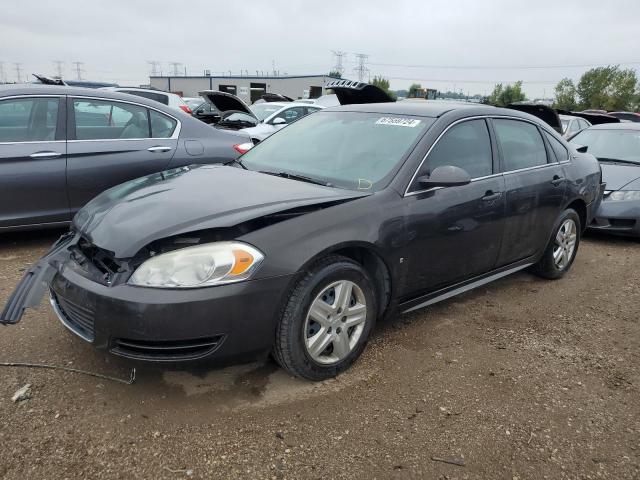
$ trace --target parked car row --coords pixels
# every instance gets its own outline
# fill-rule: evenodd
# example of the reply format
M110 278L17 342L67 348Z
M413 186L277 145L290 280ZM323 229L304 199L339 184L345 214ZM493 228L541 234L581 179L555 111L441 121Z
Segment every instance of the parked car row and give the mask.
M72 227L23 278L0 315L2 323L18 323L25 309L36 306L47 293L54 311L68 330L95 346L124 357L155 361L234 358L269 351L283 368L294 375L318 381L344 372L361 354L376 322L385 316L418 309L526 268L547 279L561 278L572 267L584 229L595 219L604 188L600 165L594 156L566 142L549 124L532 115L512 109L439 102L395 102L377 88L356 82L341 81L332 87L342 106L322 109L288 125L236 158L235 150L224 164L176 167L119 184L92 199L74 217ZM166 118L164 134L189 156L192 133L183 137L182 132L196 124L224 141L225 153L242 134L213 128L182 113L163 110L150 101L132 102L128 95L107 100L88 97L76 91L48 90L67 111L64 115L39 109L28 115L27 135L59 137L59 119L76 113L76 102L88 103L77 118L87 118L87 134L101 138L104 132L144 131L145 111L148 131L153 133L152 112ZM111 111L123 103L145 109L142 116L115 114ZM84 127L78 124L66 144L73 143ZM116 103L107 109L92 110L101 101ZM102 154L83 159L86 165L109 154ZM219 103L216 107L225 114L233 108Z
M213 129L177 108L143 97L106 90L47 85L8 85L0 88L0 230L47 227L68 224L79 209L102 191L131 179L189 164L229 162L252 145L247 134Z

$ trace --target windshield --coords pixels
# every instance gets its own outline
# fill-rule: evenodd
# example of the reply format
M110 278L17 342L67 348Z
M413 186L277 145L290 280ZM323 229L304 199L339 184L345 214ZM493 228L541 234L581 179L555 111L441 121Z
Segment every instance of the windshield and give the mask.
M270 115L283 108L282 105L265 102L266 103L255 104L250 106L249 108L260 121L262 121Z
M571 143L588 146L587 152L599 158L615 159L640 163L640 130L592 129L588 129L581 132L571 139Z
M413 145L433 122L431 118L355 112L319 112L293 123L260 143L241 157L242 164L249 169L279 173L283 172L305 176L339 187L356 190L376 191L385 186L393 172Z

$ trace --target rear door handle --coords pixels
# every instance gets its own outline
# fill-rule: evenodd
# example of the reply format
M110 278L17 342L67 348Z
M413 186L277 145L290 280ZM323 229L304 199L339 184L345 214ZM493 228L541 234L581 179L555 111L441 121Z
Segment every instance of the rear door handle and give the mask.
M150 152L154 153L163 152L167 152L172 150L172 147L166 146L156 146L146 149Z
M492 201L498 199L502 196L502 192L493 192L492 190L488 190L482 198L483 201Z
M30 155L30 158L36 159L55 158L59 157L63 154L59 152L48 151L44 151L46 152L37 152Z
M557 175L556 174L553 178L553 181L552 179L551 184L555 186L559 186L563 181L564 183L565 178Z

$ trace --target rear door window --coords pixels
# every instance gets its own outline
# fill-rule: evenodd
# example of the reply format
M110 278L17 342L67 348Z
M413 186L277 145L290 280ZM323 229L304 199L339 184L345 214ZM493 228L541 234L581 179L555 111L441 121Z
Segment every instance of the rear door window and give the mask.
M473 178L488 176L493 173L491 144L488 129L484 119L476 119L462 122L451 127L440 139L432 149L417 176L430 175L435 168L442 166L455 166L463 169Z
M557 160L560 162L568 160L569 156L568 151L563 144L551 135L545 132L548 141L555 155Z
M497 140L502 152L503 162L503 171L510 171L533 167L547 164L547 154L543 140L537 127L530 123L523 121L503 119L493 119Z
M4 100L0 101L0 142L19 142L55 141L59 101L59 98L43 98L21 98Z
M148 109L140 106L126 103L87 99L75 99L73 103L74 107L76 140L119 139L138 139L150 137L150 129Z
M171 137L176 128L177 124L176 120L169 117L154 110L150 110L151 129L153 138L167 138Z

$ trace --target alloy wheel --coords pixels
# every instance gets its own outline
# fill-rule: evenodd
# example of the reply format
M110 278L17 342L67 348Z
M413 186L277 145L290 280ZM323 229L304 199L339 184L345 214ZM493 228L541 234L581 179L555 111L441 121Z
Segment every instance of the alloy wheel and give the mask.
M557 232L554 243L553 256L555 266L560 270L567 268L571 261L575 248L577 237L577 227L575 221L570 218L563 222Z
M367 316L367 307L364 293L358 285L348 280L342 280L330 284L320 292L311 304L304 325L305 346L308 354L315 362L327 365L338 363L347 357L355 347L363 332Z

